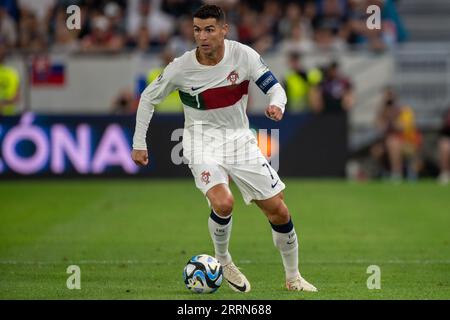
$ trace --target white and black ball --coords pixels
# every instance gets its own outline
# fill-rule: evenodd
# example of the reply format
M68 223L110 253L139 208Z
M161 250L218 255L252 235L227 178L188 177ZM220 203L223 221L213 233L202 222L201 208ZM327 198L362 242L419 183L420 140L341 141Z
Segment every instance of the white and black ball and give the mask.
M185 266L183 273L184 283L188 289L196 293L213 293L221 286L223 279L223 270L221 265L218 260L211 256L206 254L201 254L192 257Z

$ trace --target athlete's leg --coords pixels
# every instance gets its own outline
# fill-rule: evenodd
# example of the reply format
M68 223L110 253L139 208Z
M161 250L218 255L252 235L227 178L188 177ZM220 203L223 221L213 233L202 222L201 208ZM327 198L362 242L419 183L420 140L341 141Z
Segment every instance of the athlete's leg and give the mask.
M207 163L197 164L190 164L189 166L192 172L197 186L206 197L211 208L210 216L208 220L208 227L214 246L216 257L223 267L223 275L230 285L233 290L241 292L246 292L250 291L250 284L246 278L236 267L233 263L231 256L228 250L232 226L232 213L234 202L232 194L228 186L228 175L224 168L215 161L211 161Z
M207 191L206 195L210 203L212 209L208 223L210 234L214 244L215 252L216 257L223 266L231 262L231 257L228 250L232 226L232 212L234 200L227 184L218 184Z
M215 255L223 267L223 271L224 277L227 281L232 289L239 292L246 292L250 291L250 284L246 278L233 263L231 256L228 250L232 226L232 212L234 201L232 194L227 184L219 184L209 189L206 194L212 209L208 224L211 237L213 241L215 249Z
M266 200L254 200L254 201L267 217L272 227L272 233L274 244L279 250L281 255L285 271L286 279L286 285L289 290L294 290L317 291L317 289L301 277L298 267L298 242L296 232L288 209L284 201L284 197L282 191L276 195Z
M214 245L217 257L222 264L232 260L228 252L228 244L230 236L232 220L231 217L234 199L228 187L228 176L223 167L213 160L209 160L198 164L194 163L189 165L195 180L196 185L206 197L211 208L210 216L208 222L209 229Z
M296 233L287 207L283 200L283 194L281 191L280 193L266 200L254 200L254 201L267 217L272 227L272 233L274 244L280 251L282 257L287 279L295 278L299 274L298 265L298 243Z
M283 195L282 190L286 187L276 172L267 161L257 148L254 162L229 166L228 171L231 176L243 195L244 201L248 204L255 202L267 216L272 226L272 233L275 246L280 250L286 274L286 285L289 290L295 290L316 291L317 289L305 281L301 276L298 270L298 246L296 234L290 216L289 211L283 200Z

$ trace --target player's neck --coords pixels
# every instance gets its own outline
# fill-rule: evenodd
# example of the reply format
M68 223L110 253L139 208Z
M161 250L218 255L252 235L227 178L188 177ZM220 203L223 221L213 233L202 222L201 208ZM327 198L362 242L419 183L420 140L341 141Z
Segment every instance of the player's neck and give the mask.
M218 47L218 48L215 52L211 52L211 54L202 54L198 49L197 47L196 53L196 57L199 63L203 65L213 66L217 64L223 59L225 52L225 45L223 44L222 46Z

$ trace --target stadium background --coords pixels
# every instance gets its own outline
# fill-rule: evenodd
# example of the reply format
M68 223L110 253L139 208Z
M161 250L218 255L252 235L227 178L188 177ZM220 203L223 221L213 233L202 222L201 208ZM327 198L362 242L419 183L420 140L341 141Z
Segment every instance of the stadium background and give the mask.
M157 108L149 130L150 167L137 169L129 157L134 126L134 114L141 91L171 59L194 47L189 14L204 2L177 0L143 1L115 1L13 0L0 2L1 46L7 57L1 65L15 69L21 86L14 100L15 110L0 116L0 193L1 225L0 266L2 273L0 298L142 298L151 299L192 298L177 277L190 255L211 251L205 221L208 210L185 165L171 161L180 139L172 134L184 124L176 96ZM281 82L288 78L290 53L297 52L306 73L317 68L324 83L330 63L337 62L340 76L350 83L354 102L348 110L318 110L310 105L288 110L282 123L271 122L262 115L267 99L253 84L250 89L248 110L251 126L259 135L261 147L270 143L266 156L279 160L279 174L287 180L286 198L301 235L301 257L306 275L324 292L305 298L450 298L450 243L448 234L450 198L440 167L440 134L450 102L450 7L447 1L392 0L210 1L224 7L231 27L229 37L255 47ZM268 225L254 207L245 207L234 185L236 225L231 246L237 261L253 275L256 286L250 298L298 299L281 291L281 262L275 250L261 250L271 246ZM413 111L413 127L422 140L414 156L402 163L402 179L392 175L388 161L377 158L375 147L386 135L376 124L388 86L394 90L399 105ZM81 265L83 289L76 293L65 288L65 268L71 264ZM384 288L378 291L366 289L366 267L372 264L381 266ZM381 7L382 29L368 31L366 7L374 4ZM81 7L81 30L69 30L66 25L68 5ZM222 289L214 297L236 299L230 290ZM417 174L409 174L413 160L420 159ZM267 274L256 266L267 263L274 271ZM258 233L251 238L246 231L248 225L254 226ZM279 130L279 140L268 140L275 129ZM140 13L148 13L144 24L138 24ZM309 81L323 95L324 85Z

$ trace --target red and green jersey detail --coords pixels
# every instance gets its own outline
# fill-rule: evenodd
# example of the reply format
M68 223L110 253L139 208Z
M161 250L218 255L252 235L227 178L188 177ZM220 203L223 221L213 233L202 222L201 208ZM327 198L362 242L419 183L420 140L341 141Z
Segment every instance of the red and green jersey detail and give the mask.
M246 80L238 84L214 88L208 89L204 91L197 95L193 96L188 93L184 92L180 90L179 92L180 98L183 104L190 107L201 110L209 110L223 108L233 105L240 101L243 96L248 94L249 81Z

